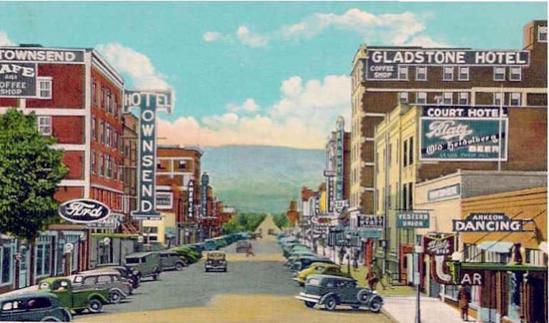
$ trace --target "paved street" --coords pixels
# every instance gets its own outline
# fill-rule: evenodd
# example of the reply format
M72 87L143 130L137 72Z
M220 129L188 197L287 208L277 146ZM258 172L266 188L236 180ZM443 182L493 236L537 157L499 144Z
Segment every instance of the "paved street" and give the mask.
M271 240L253 241L255 257L246 258L243 254L236 254L234 245L227 248L229 267L227 273L204 273L202 261L187 268L181 272L164 272L158 282L145 281L128 303L106 306L104 314L75 316L77 322L90 322L94 321L111 322L173 322L191 318L193 322L356 322L367 320L371 322L391 322L382 314L373 314L366 311L354 311L342 309L332 313L316 309L308 309L293 297L301 290L291 279L291 274L282 264L283 259L275 242Z

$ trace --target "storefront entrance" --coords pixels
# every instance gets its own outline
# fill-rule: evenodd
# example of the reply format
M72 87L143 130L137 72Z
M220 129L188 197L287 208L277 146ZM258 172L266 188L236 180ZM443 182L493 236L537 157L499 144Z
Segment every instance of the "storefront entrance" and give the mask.
M18 288L23 288L29 286L30 274L29 268L30 258L30 254L28 248L29 247L25 245L21 245L19 253L20 253L19 267L19 271Z

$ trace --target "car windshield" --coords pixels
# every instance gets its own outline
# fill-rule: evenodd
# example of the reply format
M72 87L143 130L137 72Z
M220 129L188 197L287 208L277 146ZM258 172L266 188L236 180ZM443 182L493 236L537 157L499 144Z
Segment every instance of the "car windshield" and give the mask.
M314 286L319 286L320 284L320 280L315 278L312 278L307 281L308 286L309 285Z
M139 264L140 262L140 258L138 257L127 257L126 259L126 263L129 264Z

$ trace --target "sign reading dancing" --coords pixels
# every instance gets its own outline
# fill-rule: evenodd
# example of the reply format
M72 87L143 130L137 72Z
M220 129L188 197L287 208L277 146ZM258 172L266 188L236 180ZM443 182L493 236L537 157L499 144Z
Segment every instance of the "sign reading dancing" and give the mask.
M503 213L472 213L462 220L452 220L453 228L453 232L523 232L525 223L531 222L530 220L518 219L512 219Z
M159 219L161 214L156 211L156 191L155 187L156 169L156 112L163 111L170 113L173 105L171 91L125 91L125 107L126 111L133 107L140 107L139 122L139 147L138 151L139 155L138 162L138 203L137 210L132 211L132 217L135 219Z

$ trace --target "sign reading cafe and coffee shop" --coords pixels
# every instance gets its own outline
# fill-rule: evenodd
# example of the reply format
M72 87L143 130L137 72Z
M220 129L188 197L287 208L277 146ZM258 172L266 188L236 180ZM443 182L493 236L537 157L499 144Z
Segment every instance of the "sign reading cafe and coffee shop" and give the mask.
M101 221L107 218L110 213L110 209L104 204L98 201L89 199L75 199L63 203L59 206L58 211L59 215L64 219L73 223L91 223Z
M507 160L507 136L508 130L507 109L503 107L501 119L499 115L500 107L488 107L454 106L450 107L436 106L423 106L420 124L420 161L488 161ZM504 140L500 143L500 136Z
M512 66L528 66L530 59L528 51L474 50L452 49L416 49L374 48L368 50L368 56L365 61L365 80L407 80L407 74L406 76L399 72L399 67L412 65L419 66L495 66L499 65Z

